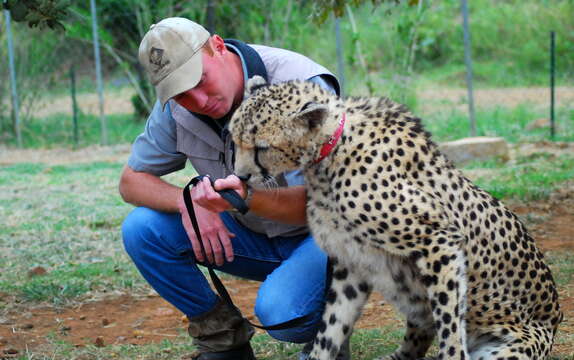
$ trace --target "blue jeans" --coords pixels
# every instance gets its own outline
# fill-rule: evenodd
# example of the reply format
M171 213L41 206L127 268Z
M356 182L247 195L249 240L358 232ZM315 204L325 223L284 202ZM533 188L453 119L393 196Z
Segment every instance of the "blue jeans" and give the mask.
M265 327L288 321L301 316L313 314L312 320L296 328L269 331L270 335L279 340L300 343L307 342L313 339L319 324L324 304L324 293L326 274L327 256L315 243L311 236L281 237L271 238L251 231L237 222L228 213L222 213L221 217L228 230L236 235L232 240L235 260L214 269L241 277L262 282L258 292L254 313ZM213 308L219 299L197 266L190 242L184 229L179 214L159 212L148 208L140 207L134 209L125 220L122 226L124 244L125 248L142 275L160 295L190 318L203 314Z

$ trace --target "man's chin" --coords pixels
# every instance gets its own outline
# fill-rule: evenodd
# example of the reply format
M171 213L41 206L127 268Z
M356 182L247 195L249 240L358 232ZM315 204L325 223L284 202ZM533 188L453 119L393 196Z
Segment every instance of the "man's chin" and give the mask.
M212 113L206 116L208 116L213 119L219 120L220 119L226 116L229 111L219 110L221 111L216 111L210 112Z

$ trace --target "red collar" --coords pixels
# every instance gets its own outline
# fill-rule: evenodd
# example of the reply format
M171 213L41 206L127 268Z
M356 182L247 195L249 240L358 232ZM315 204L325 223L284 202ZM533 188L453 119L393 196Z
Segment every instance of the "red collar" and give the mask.
M335 131L333 135L331 135L329 139L323 145L320 151L320 157L313 161L315 164L319 162L329 155L337 143L343 132L344 125L346 120L346 115L347 114L343 113L341 119L340 119L338 128Z

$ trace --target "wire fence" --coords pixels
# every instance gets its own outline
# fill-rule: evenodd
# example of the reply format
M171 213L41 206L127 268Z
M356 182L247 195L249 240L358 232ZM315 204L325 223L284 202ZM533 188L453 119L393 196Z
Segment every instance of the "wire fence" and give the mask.
M0 45L0 143L10 143L22 146L22 137L34 132L37 139L49 131L76 143L89 130L79 131L77 125L90 121L91 131L99 134L98 142L105 144L109 142L107 130L110 115L121 115L143 120L154 103L154 92L137 62L137 48L142 37L152 23L169 16L184 16L203 24L212 32L246 41L291 49L306 54L339 74L345 85L344 93L351 94L350 89L362 89L354 92L371 93L386 81L405 91L410 87L409 77L418 56L430 58L440 53L441 38L453 31L460 32L458 45L452 52L461 54L457 60L464 67L464 47L470 48L469 37L463 37L462 23L455 30L446 28L441 35L428 32L434 25L423 26L425 22L435 21L436 13L447 5L427 0L416 1L417 6L401 14L392 32L385 23L387 12L396 11L390 6L364 10L348 8L343 17L320 25L310 23L308 15L313 2L302 0L185 1L165 0L93 0L71 2L65 33L29 27L23 22L9 22L6 10L1 18ZM391 79L375 75L383 66L395 70ZM460 0L444 1L460 15ZM480 55L480 37L472 49ZM558 44L559 51L566 53L568 49ZM547 34L539 47L544 50ZM353 13L363 16L357 22ZM558 31L568 32L567 28Z

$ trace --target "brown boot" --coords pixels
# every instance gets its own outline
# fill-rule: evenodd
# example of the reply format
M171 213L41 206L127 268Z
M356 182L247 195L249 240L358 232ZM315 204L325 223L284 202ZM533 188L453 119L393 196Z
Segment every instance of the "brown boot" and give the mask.
M222 300L220 300L213 309L204 314L190 319L188 330L189 335L193 338L193 343L198 349L199 355L193 359L200 360L256 360L249 342L254 333L254 329L242 316L240 312L236 307L232 307Z

